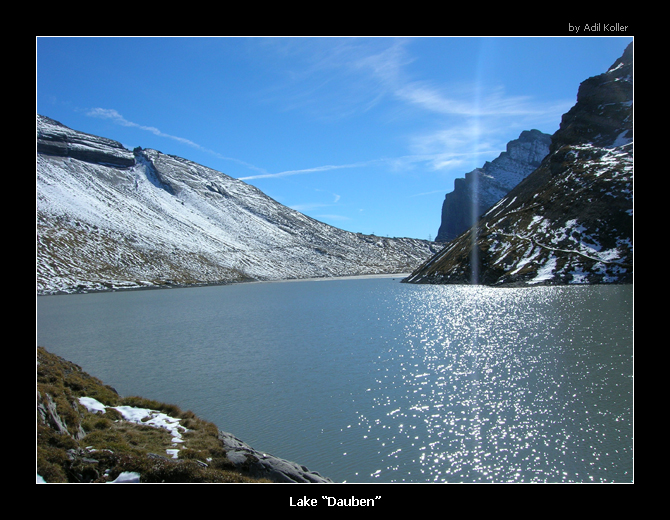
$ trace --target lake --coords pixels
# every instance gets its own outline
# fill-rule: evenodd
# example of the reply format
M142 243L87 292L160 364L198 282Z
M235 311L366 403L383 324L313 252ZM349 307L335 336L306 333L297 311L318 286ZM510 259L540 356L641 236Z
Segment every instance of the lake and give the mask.
M400 277L379 277L241 284L222 286L36 297L36 342L111 385L122 395L140 395L187 408L258 449L299 463L338 482L633 482L633 285L502 288L400 284Z

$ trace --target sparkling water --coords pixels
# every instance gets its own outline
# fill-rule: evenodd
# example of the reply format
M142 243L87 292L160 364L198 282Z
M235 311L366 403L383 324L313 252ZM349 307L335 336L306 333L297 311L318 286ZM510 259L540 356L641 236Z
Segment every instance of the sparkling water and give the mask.
M341 482L633 482L633 286L506 287L407 285L390 276L365 278L243 284L198 288L37 297L36 343L76 364L126 395L141 395L187 408L258 449L297 462Z

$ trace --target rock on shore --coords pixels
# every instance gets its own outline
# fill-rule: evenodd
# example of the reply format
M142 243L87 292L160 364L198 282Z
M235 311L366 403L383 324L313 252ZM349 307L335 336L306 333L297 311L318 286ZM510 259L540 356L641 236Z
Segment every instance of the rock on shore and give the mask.
M232 434L220 431L216 425L200 418L190 411L183 411L177 406L135 396L122 397L111 387L85 372L77 365L38 347L36 351L36 422L37 444L36 470L38 483L180 482L185 483L333 483L330 479L299 464L255 450Z
M307 468L296 463L257 451L247 444L228 432L219 431L219 439L223 442L227 457L235 466L245 470L245 473L255 478L264 478L279 483L333 483L331 479L322 476L317 472L311 471Z

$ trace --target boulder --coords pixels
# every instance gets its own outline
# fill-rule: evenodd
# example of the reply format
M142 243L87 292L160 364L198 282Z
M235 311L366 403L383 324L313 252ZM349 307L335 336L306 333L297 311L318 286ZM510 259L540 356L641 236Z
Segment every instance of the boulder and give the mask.
M219 438L223 443L228 459L237 467L241 469L254 478L265 478L277 483L333 483L331 479L322 476L317 472L311 471L307 468L296 463L257 451L230 433L219 431Z

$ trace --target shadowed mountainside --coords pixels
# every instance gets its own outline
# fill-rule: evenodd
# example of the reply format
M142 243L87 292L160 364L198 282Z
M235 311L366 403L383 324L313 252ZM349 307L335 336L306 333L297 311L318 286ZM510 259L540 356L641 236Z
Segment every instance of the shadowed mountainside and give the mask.
M633 46L632 42L606 73L585 80L579 87L576 104L563 118L559 129L552 137L550 151L538 168L484 214L477 224L452 241L403 281L409 283L454 284L483 284L495 286L510 286L602 283L633 283Z

